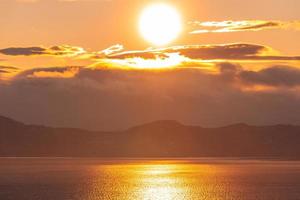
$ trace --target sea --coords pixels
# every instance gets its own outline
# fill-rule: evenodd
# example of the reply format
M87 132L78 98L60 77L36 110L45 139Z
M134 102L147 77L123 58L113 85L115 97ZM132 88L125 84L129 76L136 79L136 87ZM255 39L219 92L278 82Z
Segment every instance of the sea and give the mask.
M300 200L300 161L292 161L232 158L225 159L221 158L193 158L171 159L128 159L74 158L0 158L0 200L186 200L285 200Z

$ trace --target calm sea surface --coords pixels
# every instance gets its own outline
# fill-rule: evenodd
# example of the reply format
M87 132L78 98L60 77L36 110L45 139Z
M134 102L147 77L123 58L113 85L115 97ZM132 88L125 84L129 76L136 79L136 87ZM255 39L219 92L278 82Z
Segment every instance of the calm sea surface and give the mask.
M279 161L231 160L199 159L166 161L152 160L114 160L54 158L50 159L40 158L0 158L0 200L96 200L101 199L114 200L168 200L172 199L177 200L184 199L199 200L261 200L293 200L300 199L300 162L292 161Z

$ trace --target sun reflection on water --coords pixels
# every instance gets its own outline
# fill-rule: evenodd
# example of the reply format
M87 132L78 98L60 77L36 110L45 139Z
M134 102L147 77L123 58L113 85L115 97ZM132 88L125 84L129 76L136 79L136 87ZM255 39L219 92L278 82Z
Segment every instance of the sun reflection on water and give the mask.
M235 160L217 160L207 159L167 161L163 160L116 160L108 159L104 160L92 159L44 158L5 159L1 161L0 170L0 183L6 191L0 191L0 199L37 199L54 200L58 199L73 200L192 200L231 200L299 199L300 162L288 161Z
M165 165L157 164L155 165L144 165L140 171L143 178L138 180L142 187L140 188L138 193L139 199L150 200L167 200L176 199L176 197L180 196L186 191L181 187L182 181L175 175L177 170L179 169L179 166L173 165Z
M204 175L203 177L215 174L215 169L208 165L203 165L200 167L192 164L176 163L145 162L135 163L103 165L99 168L94 167L96 171L91 173L100 175L93 182L92 187L90 187L88 194L93 194L93 196L84 199L88 199L95 200L95 195L104 199L141 200L161 200L194 199L195 196L204 194L212 190L209 184L204 187L200 186L206 179L200 180L191 175L196 172Z

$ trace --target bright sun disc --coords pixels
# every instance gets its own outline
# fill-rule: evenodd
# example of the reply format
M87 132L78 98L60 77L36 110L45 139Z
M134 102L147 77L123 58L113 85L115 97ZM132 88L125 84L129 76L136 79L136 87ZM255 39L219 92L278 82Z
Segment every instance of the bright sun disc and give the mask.
M141 34L146 40L155 45L160 46L165 45L177 38L181 31L181 18L177 10L169 5L163 4L156 4L148 7L142 12L139 23L139 29Z

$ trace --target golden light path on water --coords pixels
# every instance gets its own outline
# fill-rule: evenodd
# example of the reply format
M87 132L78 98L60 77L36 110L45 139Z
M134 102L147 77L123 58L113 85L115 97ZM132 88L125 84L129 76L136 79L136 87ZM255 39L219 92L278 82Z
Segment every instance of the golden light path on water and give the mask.
M174 199L180 194L185 193L184 189L180 187L182 185L182 181L178 180L175 175L176 171L181 166L169 165L161 165L157 164L159 165L144 165L141 170L141 173L143 177L144 178L140 179L140 184L144 186L140 189L139 194L140 199L159 199L164 200L162 199L169 200Z
M199 200L249 200L300 199L300 161L295 161L244 160L240 159L214 159L160 160L104 159L56 158L1 158L0 163L0 199L45 200Z
M93 173L106 174L106 177L101 177L92 185L93 190L89 192L92 196L85 197L88 199L95 199L95 195L104 199L145 200L164 200L187 199L193 199L198 196L199 198L199 193L203 193L206 197L210 193L217 197L217 193L213 191L216 185L205 184L204 188L199 187L199 180L191 175L196 171L199 173L203 172L204 176L212 177L216 172L217 168L209 165L202 165L200 169L199 166L190 164L187 165L178 163L170 164L162 162L150 162L148 163L136 163L117 165L108 165L95 168ZM204 177L204 179L200 181L204 181L208 180ZM103 179L107 181L103 184Z

